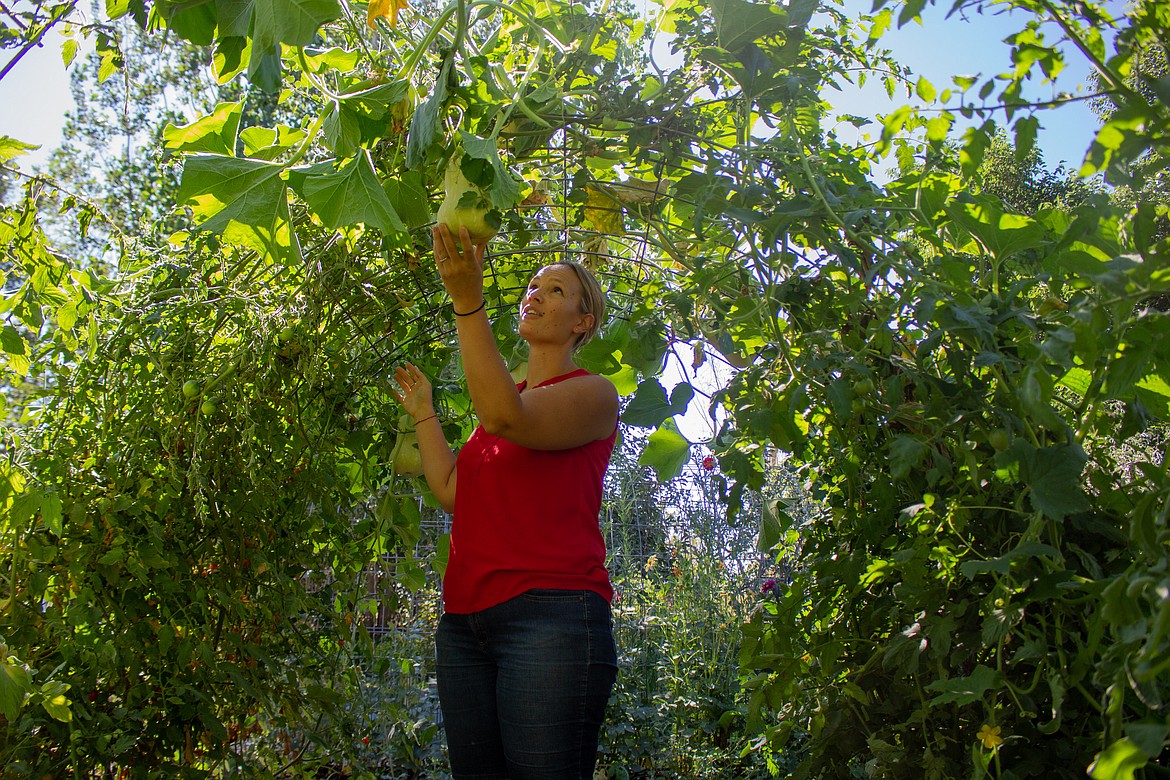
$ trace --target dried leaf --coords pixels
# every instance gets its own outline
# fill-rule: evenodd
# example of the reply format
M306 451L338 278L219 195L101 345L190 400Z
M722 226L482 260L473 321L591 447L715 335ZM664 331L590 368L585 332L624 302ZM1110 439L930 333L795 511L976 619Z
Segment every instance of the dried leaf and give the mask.
M586 220L593 225L598 232L610 235L620 235L624 232L621 207L612 196L599 188L590 185L587 189L587 198L584 211Z

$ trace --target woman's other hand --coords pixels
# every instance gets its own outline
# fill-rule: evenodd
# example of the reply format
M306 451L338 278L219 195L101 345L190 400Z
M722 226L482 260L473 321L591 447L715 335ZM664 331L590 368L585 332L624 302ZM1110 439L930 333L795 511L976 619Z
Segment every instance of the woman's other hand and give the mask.
M483 288L484 256L487 243L473 244L466 227L460 227L458 239L452 235L447 225L438 224L432 230L434 253L439 275L456 312L471 312L481 305L484 299Z
M422 372L411 363L407 362L404 366L396 367L394 377L401 390L391 388L399 402L407 413L416 421L434 414L432 390L432 384Z
M445 511L453 512L457 479L456 472L456 456L447 443L440 423L435 417L432 394L432 384L417 367L409 362L396 368L394 378L401 390L390 388L406 412L414 419L419 452L423 468L423 474L433 494Z

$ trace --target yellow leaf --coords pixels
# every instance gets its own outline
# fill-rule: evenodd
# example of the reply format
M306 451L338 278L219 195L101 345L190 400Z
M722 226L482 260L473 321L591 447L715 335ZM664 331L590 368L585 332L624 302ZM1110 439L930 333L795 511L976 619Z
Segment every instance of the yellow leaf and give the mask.
M389 23L392 28L396 26L398 12L409 6L406 0L370 0L367 13L367 21L369 26L375 27L375 20L379 17L387 18Z
M666 182L661 180L645 180L632 177L626 180L609 185L609 189L619 201L628 205L651 203L659 199L666 189Z
M584 210L585 219L592 224L598 232L610 235L620 235L624 232L621 207L612 196L598 188L591 185L587 187L587 198Z

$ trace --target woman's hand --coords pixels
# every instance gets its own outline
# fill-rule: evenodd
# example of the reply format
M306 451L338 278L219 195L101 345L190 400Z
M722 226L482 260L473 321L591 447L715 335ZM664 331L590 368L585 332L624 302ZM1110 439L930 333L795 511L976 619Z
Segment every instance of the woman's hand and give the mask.
M460 227L458 242L446 225L440 224L433 228L433 244L437 270L456 312L471 312L483 303L483 273L486 242L473 246L467 227Z
M408 362L395 368L394 378L401 390L391 387L392 391L405 410L414 420L419 454L422 462L423 474L432 492L446 511L452 512L454 508L456 484L456 456L447 443L440 422L435 419L431 383L416 366ZM431 423L419 425L429 419Z
M416 421L423 419L434 414L432 391L432 384L415 365L408 362L404 366L400 366L395 369L395 380L402 389L401 391L391 387L393 393L406 412Z

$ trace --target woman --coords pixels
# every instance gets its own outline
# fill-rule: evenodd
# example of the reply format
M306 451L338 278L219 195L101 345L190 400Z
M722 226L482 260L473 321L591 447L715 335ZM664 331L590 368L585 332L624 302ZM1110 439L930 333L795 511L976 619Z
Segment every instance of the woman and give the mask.
M609 605L613 593L604 564L605 548L598 524L603 478L617 434L618 396L611 381L575 367L572 353L596 333L605 310L601 289L586 268L563 262L540 269L529 283L521 305L518 333L529 345L527 381L515 384L499 351L486 313L483 289L484 244L473 246L465 227L460 230L459 243L444 225L433 233L437 269L454 308L467 385L480 424L457 455L449 448L434 410L431 384L413 364L395 369L399 400L415 420L425 479L443 508L454 513L449 560L444 579L444 608L436 638L438 685L453 775L456 780L508 778L512 780L592 779L601 722L617 671Z

